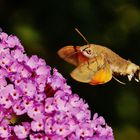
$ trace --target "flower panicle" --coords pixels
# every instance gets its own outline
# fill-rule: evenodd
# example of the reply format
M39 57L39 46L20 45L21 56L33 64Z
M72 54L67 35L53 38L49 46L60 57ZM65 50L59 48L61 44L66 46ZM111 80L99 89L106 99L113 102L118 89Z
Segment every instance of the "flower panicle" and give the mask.
M99 117L97 113L94 114L93 119L91 119L91 113L88 108L88 104L76 94L72 94L71 87L67 85L66 81L60 73L55 68L53 69L42 59L35 55L33 55L30 57L26 54L24 48L17 37L13 35L8 35L1 31L0 34L0 138L8 140L24 139L39 140L77 140L114 140L112 129L105 122L104 117Z

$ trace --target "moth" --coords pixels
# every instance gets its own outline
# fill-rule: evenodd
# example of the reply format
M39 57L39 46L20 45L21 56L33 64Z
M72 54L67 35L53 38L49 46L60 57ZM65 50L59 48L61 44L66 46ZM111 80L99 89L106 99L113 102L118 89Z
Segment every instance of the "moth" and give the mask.
M88 83L92 85L96 85L103 84L108 82L113 78L120 83L125 84L116 78L117 75L127 76L129 81L130 81L134 78L138 83L140 79L140 67L129 60L127 60L121 57L110 49L104 46L93 44L89 44L85 37L80 33L78 29L75 30L83 37L83 38L87 43L87 45L81 46L66 46L58 50L58 55L63 59L69 63L70 63L76 66L76 68L70 73L71 77L77 81L85 83Z

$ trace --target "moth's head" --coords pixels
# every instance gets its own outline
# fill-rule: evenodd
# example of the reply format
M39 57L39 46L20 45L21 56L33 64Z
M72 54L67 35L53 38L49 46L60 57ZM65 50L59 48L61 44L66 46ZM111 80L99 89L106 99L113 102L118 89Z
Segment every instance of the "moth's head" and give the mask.
M90 44L82 46L80 48L81 53L85 56L89 58L91 58L95 57L96 54L95 53L93 49L90 45Z

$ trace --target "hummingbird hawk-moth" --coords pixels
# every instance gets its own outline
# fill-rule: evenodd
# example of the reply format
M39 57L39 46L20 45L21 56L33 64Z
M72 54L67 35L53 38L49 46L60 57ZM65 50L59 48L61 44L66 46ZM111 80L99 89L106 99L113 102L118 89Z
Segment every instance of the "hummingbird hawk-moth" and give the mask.
M87 42L89 44L82 46L66 46L62 48L58 51L58 55L63 59L68 62L76 66L76 68L70 73L71 77L77 81L85 83L90 83L88 84L95 85L102 84L106 83L112 79L112 77L116 80L121 83L124 83L120 81L114 76L119 75L128 76L128 80L131 81L133 77L138 83L140 79L140 67L132 62L121 57L110 49L106 47L99 45L94 44L90 44ZM81 33L76 29L79 34L87 41Z

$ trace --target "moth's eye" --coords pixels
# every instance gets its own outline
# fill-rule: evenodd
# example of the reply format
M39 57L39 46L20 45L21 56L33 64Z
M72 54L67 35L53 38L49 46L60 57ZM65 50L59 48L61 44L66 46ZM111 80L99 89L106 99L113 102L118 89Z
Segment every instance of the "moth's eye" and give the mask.
M89 49L88 49L86 50L85 50L88 55L91 55L92 53L93 52Z
M91 48L87 48L83 50L83 55L90 58L93 57L93 52Z

